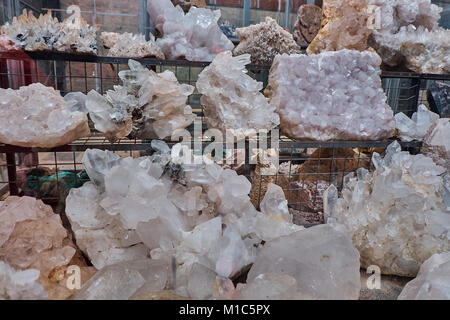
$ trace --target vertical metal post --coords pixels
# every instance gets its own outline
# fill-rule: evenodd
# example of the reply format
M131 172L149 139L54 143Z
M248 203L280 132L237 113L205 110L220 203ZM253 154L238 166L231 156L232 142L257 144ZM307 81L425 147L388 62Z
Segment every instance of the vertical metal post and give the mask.
M147 10L147 0L139 0L138 18L138 22L139 32L144 35L147 40L149 40L149 16Z
M243 13L243 27L245 27L249 25L250 23L250 12L251 0L244 0Z
M289 29L290 25L290 0L285 0L285 28Z
M7 152L6 154L7 170L9 186L10 195L14 196L19 194L18 190L17 179L16 165L15 158L15 153L13 152Z

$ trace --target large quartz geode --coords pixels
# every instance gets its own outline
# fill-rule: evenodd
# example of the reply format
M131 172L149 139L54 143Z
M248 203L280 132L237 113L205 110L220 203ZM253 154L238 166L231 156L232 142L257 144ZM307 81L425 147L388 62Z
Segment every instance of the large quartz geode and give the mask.
M386 103L386 96L381 86L380 73L381 58L375 53L367 51L361 52L353 50L342 50L334 52L326 52L316 55L282 55L275 58L269 77L269 84L265 92L270 98L270 103L275 105L280 116L280 127L282 132L293 139L299 139L325 141L330 140L378 140L391 137L395 126L392 109Z
M365 169L358 169L356 176L352 173L345 177L342 196L338 198L336 189L333 185L328 189L324 198L325 213L328 217L327 223L336 223L343 225L343 229L351 235L354 243L361 255L361 266L366 268L372 265L380 266L382 274L392 274L404 276L415 276L423 262L435 253L450 251L450 213L443 199L444 185L442 175L447 171L442 167L438 166L429 158L423 155L412 155L407 152L402 152L399 144L395 142L389 146L383 160L377 152L373 154L373 163L376 169L372 174Z
M96 36L97 28L93 26L88 25L86 21L80 17L79 26L74 27L70 18L61 22L56 18L52 18L51 11L44 15L41 14L37 19L34 15L32 11L27 12L25 8L23 14L18 17L14 17L12 23L7 23L0 28L0 32L10 38L19 47L30 51L53 50L64 52L91 53L97 54L97 40Z
M174 73L168 70L159 74L142 66L138 61L129 60L130 70L120 71L119 76L124 85L116 85L113 90L109 90L103 96L94 90L89 92L86 104L90 117L93 121L97 130L103 133L112 141L125 137L136 138L158 138L162 139L172 135L175 130L185 128L191 124L195 117L190 106L186 104L187 97L195 91L193 86L178 83L177 79Z
M51 87L47 87L39 83L35 83L28 86L21 87L19 90L5 89L0 89L0 142L7 144L16 145L26 147L38 147L49 148L67 144L78 138L88 136L90 133L86 114L76 111L71 113L69 105L58 92Z
M284 54L301 53L301 49L294 40L292 34L285 30L273 19L269 17L266 17L265 21L258 24L242 28L238 28L236 31L240 40L239 45L233 50L233 54L237 56L244 54L251 54L251 63L257 65L271 65L275 56L279 54Z
M213 11L208 9L202 8L191 7L188 13L185 14L180 6L174 7L170 0L153 0L148 2L148 11L151 18L155 23L156 29L160 31L163 37L157 40L157 44L161 47L167 59L186 59L190 61L212 61L217 53L233 49L234 45L222 32L217 23L220 17L220 10Z
M240 137L247 136L255 133L259 130L270 130L279 124L279 117L275 112L275 107L267 102L267 98L260 92L263 88L263 84L253 79L246 74L245 65L250 63L250 54L232 57L231 52L225 52L217 55L213 62L200 73L197 83L198 91L202 94L201 103L203 107L205 118L209 128L216 128L223 131L230 130L235 136Z
M137 34L125 33L121 34L112 32L102 32L101 37L104 47L108 48L108 55L116 57L125 57L142 58L151 57L159 59L166 59L160 48L156 45L154 37L150 32L150 40L147 42L143 34Z

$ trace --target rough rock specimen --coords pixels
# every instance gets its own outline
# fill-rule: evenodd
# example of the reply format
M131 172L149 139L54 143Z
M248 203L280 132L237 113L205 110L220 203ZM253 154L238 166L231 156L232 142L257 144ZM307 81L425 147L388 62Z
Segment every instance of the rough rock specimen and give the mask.
M251 282L261 274L269 273L286 274L296 279L298 292L308 299L358 299L361 284L359 271L360 267L359 254L348 235L337 231L327 225L312 227L266 243L259 253L248 275L247 281Z
M334 52L326 52L316 55L282 55L275 58L269 77L269 84L266 90L265 94L270 97L270 103L275 105L280 116L280 129L286 135L294 139L326 141L331 140L378 140L392 137L394 126L393 110L386 103L386 96L381 86L380 73L380 67L381 60L377 54L368 51L362 52L354 50L341 50Z
M372 173L360 168L355 176L354 172L345 177L342 197L338 198L337 189L332 185L326 192L324 203L328 223L336 223L352 236L353 242L361 254L361 266L365 268L371 265L380 266L382 274L391 274L405 276L415 276L421 264L433 254L448 251L450 247L450 214L444 202L442 194L444 187L442 175L446 170L442 167L438 166L429 158L423 155L412 155L407 152L401 152L401 146L394 141L387 149L384 159L377 153L373 154L372 160L376 170Z
M438 23L442 9L428 0L368 0L368 4L380 7L380 25L373 29L373 33L369 39L369 45L376 49L382 58L384 63L392 67L404 65L411 70L420 73L450 73L450 58L448 53L450 50L450 45L448 40L450 36L450 31L439 27Z
M155 23L156 28L164 36L156 41L161 48L167 59L186 59L190 61L212 61L217 53L233 49L234 45L222 32L217 23L220 17L220 10L213 11L205 8L197 8L192 6L186 15L179 6L174 7L170 0L153 0L148 2L148 11L151 18Z
M397 136L403 141L410 142L408 141L417 140L422 141L430 127L439 119L439 115L428 110L425 105L419 105L418 111L413 114L411 118L410 118L403 113L396 113L395 118L397 132Z
M268 103L268 99L260 92L263 88L263 84L246 75L245 65L250 64L250 55L247 54L233 58L230 51L218 54L212 63L201 72L196 83L198 91L202 94L201 103L203 107L205 119L209 128L214 128L219 129L225 134L225 130L230 130L234 136L242 138L242 137L256 134L260 130L264 130L269 131L279 124L279 116L275 111L275 107Z
M439 254L435 254L425 261L421 266L418 274L416 278L408 283L406 285L398 298L400 300L450 300L450 252Z
M2 34L0 34L0 52L7 52L20 50L18 46L12 41L10 37Z
M442 117L450 118L450 84L442 83L444 82L433 81L430 86L427 92L427 99L430 105L430 109L434 112L438 114Z
M429 129L423 140L423 145L420 152L433 159L434 162L450 171L450 118L441 118L434 123Z
M156 45L154 37L151 33L150 36L150 40L147 42L143 34L122 33L122 34L111 32L101 32L101 38L103 45L108 49L108 56L123 57L143 58L150 57L160 59L166 59L160 48Z
M187 97L195 91L193 86L178 83L175 74L168 70L159 74L142 66L138 61L129 60L129 70L119 71L119 77L124 85L116 85L113 90L109 90L103 96L94 90L89 92L86 104L90 117L94 123L97 130L103 133L112 141L125 137L136 138L158 138L162 139L172 135L176 129L183 129L190 125L195 117L190 106L186 105Z
M49 148L62 145L69 143L78 138L86 136L90 133L87 116L83 113L79 112L71 112L66 101L61 96L59 92L50 87L37 83L27 86L22 87L18 90L6 89L0 89L1 104L0 109L0 142L8 144L29 147L40 147Z
M294 26L293 34L294 38L297 42L306 43L311 43L318 33L320 29L322 20L322 11L321 7L314 5L309 4L305 4L300 6L298 10L297 19Z
M367 41L372 32L367 23L368 17L366 12L367 4L367 0L324 0L322 9L323 13L322 27L317 35L307 49L307 54L316 54L325 51L335 51L345 49L350 49L362 51L368 49Z
M0 28L0 32L10 38L19 47L31 51L54 50L64 52L91 53L96 55L97 51L96 27L90 26L80 17L79 26L74 26L73 21L69 18L60 23L57 18L53 18L50 11L44 15L41 14L38 19L33 15L32 11L27 12L25 8L23 14L18 17L14 17L11 24L7 23Z
M131 298L135 294L139 294L144 291L151 292L159 291L164 289L167 282L169 265L163 261L145 259L132 261L122 262L117 264L108 266L99 271L90 279L83 286L72 298L74 300L123 300Z
M269 17L266 17L265 21L258 24L236 29L240 42L238 46L232 51L235 56L246 54L251 54L251 63L257 65L271 65L276 55L287 53L285 54L301 53L301 49L294 40L292 34L285 30L273 19Z
M47 293L41 285L37 281L40 274L39 270L33 269L23 270L25 271L16 270L4 262L0 261L0 300L43 300L47 299Z
M263 242L304 229L292 223L282 191L274 186L270 187L263 201L263 212L259 213L253 206L248 195L251 186L249 181L232 170L224 169L214 163L197 165L180 162L171 152L170 148L161 141L153 140L152 147L155 152L149 157L119 159L110 151L87 150L82 162L93 181L78 189L72 189L66 201L66 211L73 228L78 246L98 269L121 262L144 259L150 254L151 258L168 262L175 258L176 276L175 293L187 297L203 297L214 295L217 276L227 278L233 277L254 261L256 247ZM203 286L207 282L213 286ZM202 272L195 271L204 268Z

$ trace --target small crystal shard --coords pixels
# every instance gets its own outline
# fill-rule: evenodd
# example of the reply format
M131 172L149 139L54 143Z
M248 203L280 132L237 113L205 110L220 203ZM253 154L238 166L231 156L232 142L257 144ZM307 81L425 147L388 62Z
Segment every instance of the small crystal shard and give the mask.
M194 92L194 87L186 84L179 84L174 73L168 70L159 74L146 68L136 61L130 59L129 64L130 70L119 71L119 78L123 81L123 86L117 85L103 96L93 90L89 92L86 106L97 130L103 133L112 141L128 136L132 138L165 138L171 135L177 129L183 129L190 125L195 117L190 106L186 104L187 97Z
M301 48L296 43L290 33L277 24L275 20L269 17L266 17L264 22L246 27L235 29L240 40L239 44L233 51L233 55L238 56L245 54L250 54L251 58L251 63L257 65L271 65L275 56L278 54L285 54L301 53Z
M260 130L270 130L279 124L279 117L275 112L275 107L267 102L267 98L259 92L263 87L262 83L256 81L247 75L245 67L250 61L250 57L248 54L236 57L232 57L231 52L225 52L217 55L213 62L203 70L198 79L197 84L198 91L202 94L201 101L205 115L205 120L210 128L216 128L223 131L230 130L235 136L240 137L255 134ZM224 91L224 85L229 87Z
M429 128L439 119L439 115L436 114L430 111L423 105L419 105L418 111L413 114L411 118L407 117L404 113L397 113L395 116L396 128L398 132L398 135L402 141L423 140Z
M297 281L297 291L305 297L316 299L358 299L360 290L359 254L348 235L337 231L327 225L312 227L268 242L262 247L248 275L248 282L256 281L257 277L262 274L272 273L289 275Z
M8 144L26 147L36 147L49 148L67 144L79 138L90 135L87 116L81 112L71 112L67 103L55 89L37 83L22 87L18 90L6 89L0 89L1 104L0 111L0 142Z
M358 176L349 177L340 197L334 207L330 208L331 216L338 223L343 225L345 230L352 236L353 243L358 249L361 255L361 265L365 268L371 265L376 265L380 267L383 274L391 274L405 276L415 276L421 264L433 254L448 251L450 247L449 237L450 223L450 215L440 193L444 186L441 175L446 172L445 168L436 165L431 159L421 154L412 155L407 152L402 152L396 142L387 149L384 160L380 158L374 172Z
M334 52L326 52L316 55L282 55L276 57L269 76L269 85L266 90L266 95L270 97L270 102L276 106L280 116L280 127L282 132L291 138L299 139L325 141L332 140L378 140L388 138L392 136L395 124L392 110L386 102L386 96L381 86L380 73L380 66L381 60L377 54L369 51L361 52L353 50L343 50Z
M220 10L213 11L205 8L197 8L192 6L187 14L184 13L181 7L174 7L170 0L153 0L148 2L148 11L151 18L155 23L156 28L160 31L163 37L156 42L161 48L167 59L186 59L190 61L212 61L219 52L230 50L234 48L233 44L221 31L217 23L220 17Z
M140 34L125 33L121 34L112 32L101 32L101 39L103 44L108 50L108 56L121 57L145 58L150 57L160 59L166 59L160 48L156 45L154 37L150 32L150 40L146 41L144 35Z
M398 298L400 300L450 300L450 252L439 254L435 254L425 261L422 265L416 278L408 283L406 285Z

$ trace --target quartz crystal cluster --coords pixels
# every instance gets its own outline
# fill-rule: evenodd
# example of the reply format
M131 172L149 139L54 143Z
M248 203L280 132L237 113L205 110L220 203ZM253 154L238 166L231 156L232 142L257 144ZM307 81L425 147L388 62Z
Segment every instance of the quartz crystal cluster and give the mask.
M233 54L237 56L245 54L251 54L251 63L257 65L271 65L276 55L287 53L285 54L301 53L301 49L294 40L292 34L285 30L273 19L269 17L266 17L265 21L255 25L251 25L247 27L236 29L240 41L239 45L233 50Z
M429 129L423 140L423 145L420 152L433 159L434 162L450 171L450 118L441 118L435 122Z
M72 112L68 103L61 97L60 93L51 87L47 87L39 83L35 83L28 86L21 87L19 90L5 89L0 89L0 142L8 144L29 147L53 147L66 144L76 139L87 136L90 134L87 115L79 111Z
M366 11L367 7L367 0L324 0L322 9L323 13L322 27L317 35L307 49L307 54L316 54L325 51L335 51L345 49L350 49L363 51L367 49L368 36L372 33L367 24L368 16Z
M420 265L433 254L450 251L450 213L444 201L444 183L442 175L447 171L442 167L438 166L429 158L423 155L412 155L407 152L402 152L400 145L394 141L387 149L384 159L377 153L373 154L373 163L376 169L372 174L364 169L358 169L356 175L353 173L345 176L342 197L338 198L338 192L333 185L327 191L324 199L325 213L328 217L327 221L350 234L361 255L361 267L373 265L380 266L382 274L391 274L405 276L415 276L419 270Z
M246 178L229 169L224 169L214 163L190 164L182 162L162 141L152 140L152 147L155 152L150 156L138 158L120 158L110 151L87 150L83 159L83 163L92 181L80 188L71 190L66 202L66 212L71 224L78 245L98 270L111 265L132 272L134 267L123 263L149 259L172 264L175 269L168 275L167 285L171 285L181 296L202 299L219 295L228 285L228 278L238 275L240 271L254 261L257 248L264 241L269 241L304 229L293 224L282 189L274 185L270 186L261 206L263 212L258 212L251 203L248 194L252 185ZM138 276L129 296L146 283L147 277L141 274L142 279ZM80 293L86 292L98 285L101 280L93 280ZM117 268L106 269L100 278L115 277L109 274ZM140 295L163 288L141 289ZM215 285L222 289L214 294ZM114 282L107 286L117 286Z
M280 129L286 135L295 139L316 140L320 141L335 140L378 140L391 137L394 132L395 123L392 110L386 102L386 96L381 86L380 73L380 66L381 60L377 54L369 51L361 52L354 50L342 50L333 52L325 52L315 55L281 55L276 57L269 76L269 84L265 92L266 96L270 96L270 103L276 106L280 117Z
M41 285L36 281L39 277L40 273L39 270L33 269L23 270L25 271L16 270L4 262L0 261L0 300L42 300L47 299L47 293Z
M23 14L18 17L14 17L11 23L7 23L0 28L0 33L9 37L17 46L26 50L33 51L52 50L64 52L90 53L97 54L97 40L96 35L97 31L96 27L90 26L81 17L77 26L69 19L60 22L57 18L53 18L51 12L36 18L31 11L27 12L25 8Z
M398 298L400 300L450 300L450 252L445 252L447 253L435 254L425 261L422 265L416 278L408 283L406 285Z
M154 37L151 33L150 36L150 40L146 41L144 35L140 34L125 33L121 34L112 32L102 32L101 37L104 47L108 48L108 55L116 57L125 57L142 58L151 57L159 59L166 59L160 48L156 45Z
M395 116L396 128L399 136L402 141L408 142L413 140L417 140L422 141L430 127L439 119L439 115L436 114L430 111L423 105L419 105L418 111L413 114L411 118L410 118L403 113L397 113Z
M167 59L186 59L190 61L212 61L217 53L233 49L234 45L222 32L217 23L220 17L220 10L213 11L208 9L202 8L191 7L188 13L185 14L180 6L174 7L170 0L153 0L148 2L148 11L151 18L155 23L156 29L160 31L163 36L156 42L161 48Z
M119 77L124 85L116 85L113 90L109 90L103 96L94 90L90 91L87 98L86 106L97 130L103 133L112 141L125 137L136 138L158 138L162 139L172 135L175 130L185 128L191 124L195 117L190 106L186 104L187 97L195 91L193 86L178 83L177 79L174 73L168 70L159 74L142 66L138 61L129 60L129 70L119 71Z
M198 78L197 85L198 91L202 94L201 103L203 107L205 118L209 128L216 128L224 132L229 129L236 137L248 136L256 133L260 130L264 130L269 131L279 124L279 117L275 110L275 106L269 104L268 99L260 92L263 88L263 84L253 79L246 74L245 65L250 64L250 55L246 54L234 58L229 51L218 54L211 64L202 71Z
M374 28L369 43L381 56L384 63L392 67L400 65L404 63L407 68L418 73L450 73L450 43L448 40L450 37L450 31L439 27L438 23L442 9L428 0L368 0L369 4L380 8L380 25Z

